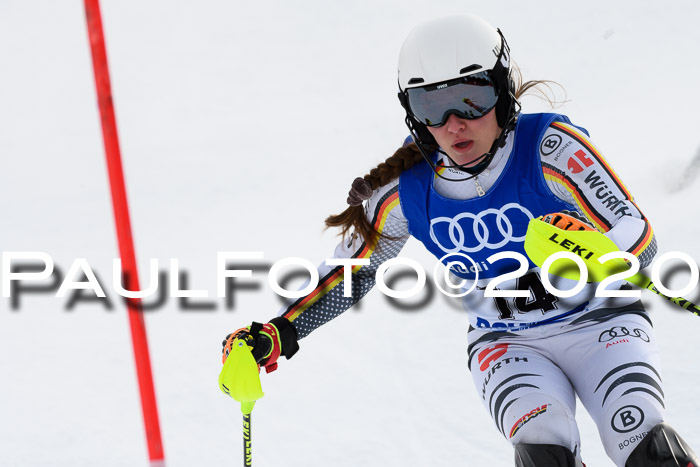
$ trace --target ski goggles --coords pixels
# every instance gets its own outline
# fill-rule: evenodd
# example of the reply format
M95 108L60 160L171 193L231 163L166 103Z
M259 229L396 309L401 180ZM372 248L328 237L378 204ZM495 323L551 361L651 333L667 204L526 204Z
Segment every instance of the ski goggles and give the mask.
M410 114L422 124L432 127L438 127L445 124L450 114L454 114L459 118L471 120L481 118L495 107L498 99L498 93L490 77L490 73L486 71L440 83L421 87L407 89L404 93Z

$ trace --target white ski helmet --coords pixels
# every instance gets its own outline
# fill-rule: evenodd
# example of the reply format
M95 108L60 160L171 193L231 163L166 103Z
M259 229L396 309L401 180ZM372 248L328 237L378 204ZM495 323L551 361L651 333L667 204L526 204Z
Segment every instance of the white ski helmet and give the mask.
M398 71L399 99L406 112L406 122L417 144L426 157L436 146L435 140L425 126L441 126L451 114L468 119L478 118L495 108L499 127L503 128L499 144L512 125L516 112L513 82L510 77L510 51L502 33L482 19L472 15L462 15L436 19L419 25L410 32L404 41L399 56ZM484 161L490 161L496 147L495 143L491 152L484 155Z
M510 76L510 51L501 31L495 28L479 17L471 15L461 15L432 20L415 27L405 39L399 55L399 99L407 112L407 116L422 134L427 132L424 127L425 123L416 118L411 110L408 90L414 88L431 88L427 85L441 83L473 75L486 76L493 84L498 102L495 106L499 126L504 129L513 115L513 86Z

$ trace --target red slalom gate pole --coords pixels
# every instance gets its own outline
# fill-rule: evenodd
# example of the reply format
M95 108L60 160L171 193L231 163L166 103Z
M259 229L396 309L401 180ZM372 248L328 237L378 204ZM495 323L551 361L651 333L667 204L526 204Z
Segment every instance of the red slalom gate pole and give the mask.
M123 172L120 153L106 53L104 36L98 0L85 0L86 15L102 128L120 256L122 260L122 279L125 289L133 291L140 290ZM164 456L149 354L141 300L136 298L129 298L127 302L128 313L147 440L150 461L152 465L164 465Z

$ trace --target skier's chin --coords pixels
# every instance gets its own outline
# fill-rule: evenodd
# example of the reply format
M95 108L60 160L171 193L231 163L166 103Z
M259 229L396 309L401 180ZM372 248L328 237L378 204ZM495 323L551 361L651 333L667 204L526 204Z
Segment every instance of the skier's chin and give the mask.
M480 153L471 155L473 154L468 155L460 154L454 155L456 154L449 154L451 159L456 165L468 168L475 166L479 163L484 153Z

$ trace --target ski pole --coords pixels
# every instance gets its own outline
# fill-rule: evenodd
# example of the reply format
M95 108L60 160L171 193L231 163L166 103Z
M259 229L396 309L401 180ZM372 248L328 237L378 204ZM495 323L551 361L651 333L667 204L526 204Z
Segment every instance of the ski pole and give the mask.
M641 288L646 289L669 301L686 310L700 317L700 307L686 299L681 297L670 297L660 292L649 277L641 273L638 273L626 279L629 282Z
M251 353L251 349L243 339L235 339L218 379L220 389L236 401L240 402L243 415L243 465L247 467L252 466L251 414L255 401L263 397L259 374L259 367Z
M541 267L550 255L560 252L574 252L571 248L575 247L588 270L588 282L598 282L611 275L626 271L629 267L626 261L619 257L600 263L599 258L608 253L620 251L613 241L598 231L570 231L560 229L539 219L530 219L526 235L524 248L531 261ZM661 297L700 317L700 307L682 297L670 297L660 292L649 277L639 272L623 279L632 284L655 293ZM562 272L552 273L568 279L579 280L578 270L572 271L567 269Z
M251 428L251 413L247 414L243 414L243 457L244 467L252 466L252 451Z

